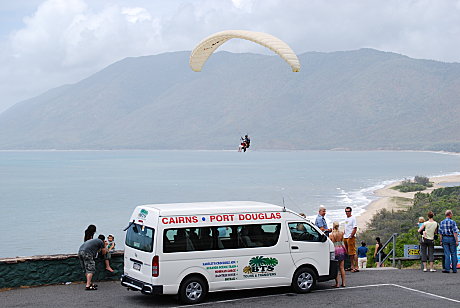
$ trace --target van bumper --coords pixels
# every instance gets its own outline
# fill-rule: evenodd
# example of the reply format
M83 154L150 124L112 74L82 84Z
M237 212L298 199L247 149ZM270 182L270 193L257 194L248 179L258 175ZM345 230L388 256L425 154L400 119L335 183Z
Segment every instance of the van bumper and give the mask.
M338 273L338 261L334 260L330 260L329 274L327 275L319 276L318 279L319 282L328 281L336 278Z
M140 291L145 294L152 294L159 295L163 294L163 286L161 285L154 285L147 283L141 281L128 276L129 275L122 275L121 278L121 285L130 289Z

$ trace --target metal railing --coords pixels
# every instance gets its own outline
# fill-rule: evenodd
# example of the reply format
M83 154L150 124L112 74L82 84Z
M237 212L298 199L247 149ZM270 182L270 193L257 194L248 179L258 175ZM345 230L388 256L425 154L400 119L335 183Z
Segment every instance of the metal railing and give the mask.
M382 266L383 262L386 260L392 255L392 267L395 267L396 263L395 257L396 251L396 239L398 235L398 233L393 233L391 236L381 248L379 248L378 257L379 266ZM390 252L382 259L382 254L379 252L381 252L387 247L390 242L392 242L393 246Z

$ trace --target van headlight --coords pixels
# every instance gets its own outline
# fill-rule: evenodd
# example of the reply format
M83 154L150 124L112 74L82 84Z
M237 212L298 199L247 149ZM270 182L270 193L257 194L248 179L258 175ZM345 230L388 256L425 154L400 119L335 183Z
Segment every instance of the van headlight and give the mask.
M330 260L335 260L335 252L333 251L331 252L330 253Z

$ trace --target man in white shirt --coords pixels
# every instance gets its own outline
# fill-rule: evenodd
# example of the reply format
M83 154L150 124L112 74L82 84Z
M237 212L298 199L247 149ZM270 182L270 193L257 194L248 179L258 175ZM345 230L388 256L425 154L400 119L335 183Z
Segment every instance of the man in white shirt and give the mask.
M356 251L356 237L355 237L357 230L357 223L355 217L352 216L352 207L346 207L345 212L347 217L345 220L344 243L351 262L351 272L359 272Z

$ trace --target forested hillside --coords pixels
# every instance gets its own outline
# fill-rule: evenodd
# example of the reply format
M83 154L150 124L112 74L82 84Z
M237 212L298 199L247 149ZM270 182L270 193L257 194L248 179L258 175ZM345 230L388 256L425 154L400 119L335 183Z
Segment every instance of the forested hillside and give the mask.
M396 211L391 211L384 209L377 213L370 222L366 231L359 235L359 239L367 242L371 248L370 255L374 252L375 237L379 236L384 243L394 233L398 233L397 244L397 256L403 256L404 245L413 244L419 244L420 235L417 231L418 218L422 216L427 220L427 213L432 210L435 215L433 219L439 223L445 218L445 211L450 208L454 214L453 219L460 225L460 186L455 187L449 187L437 189L430 193L425 193L419 192L415 194L413 206L406 210ZM440 245L439 240L435 240L435 245ZM387 253L391 248L391 244L386 250Z

